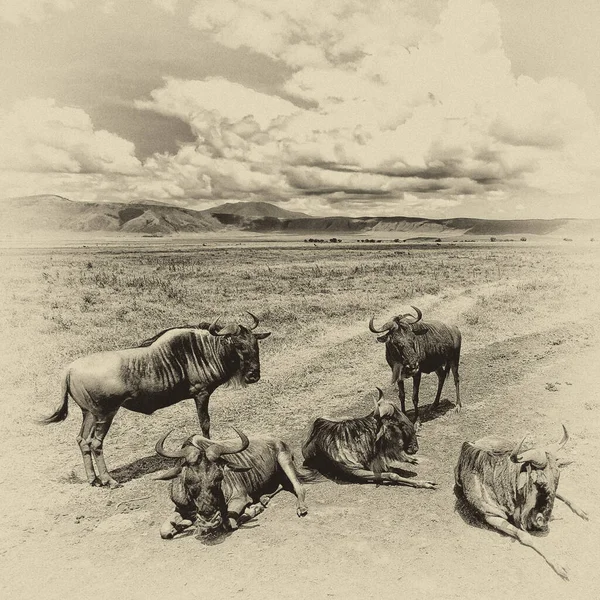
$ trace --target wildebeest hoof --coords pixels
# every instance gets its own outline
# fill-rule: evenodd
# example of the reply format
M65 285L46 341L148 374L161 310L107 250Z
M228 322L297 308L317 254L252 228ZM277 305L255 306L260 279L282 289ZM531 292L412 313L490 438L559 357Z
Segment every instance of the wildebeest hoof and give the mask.
M297 509L297 513L298 517L303 517L307 515L308 513L308 508L305 506L298 506Z
M458 415L461 412L462 406L461 404L457 404L455 407L455 411Z
M90 485L93 487L100 487L103 485L98 477L96 477L93 479L88 481L89 485Z
M405 462L414 465L418 465L419 463L419 459L415 457L407 456L403 459L404 461Z
M268 495L264 495L259 498L259 500L260 504L264 507L266 508L268 505L271 499L272 498Z
M432 481L424 481L423 480L421 488L422 487L426 489L437 489L437 483Z
M567 568L562 566L562 565L551 563L550 564L553 569L559 576L565 580L569 580Z

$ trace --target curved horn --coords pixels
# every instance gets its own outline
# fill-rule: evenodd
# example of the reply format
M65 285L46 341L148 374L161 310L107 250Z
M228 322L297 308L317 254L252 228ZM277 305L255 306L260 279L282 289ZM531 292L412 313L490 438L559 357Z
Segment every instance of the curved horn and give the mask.
M206 450L206 456L209 460L214 461L221 457L223 455L240 453L248 448L249 440L247 436L241 431L234 427L233 428L240 438L241 444L234 442L219 442L215 443Z
M215 336L218 335L218 330L219 332L218 326L218 322L223 316L224 315L220 315L220 316L216 318L214 322L209 326L208 330L210 334Z
M248 311L246 311L249 316L253 319L253 325L248 328L251 330L251 331L257 328L259 324L259 319L254 315Z
M379 402L383 397L383 391L378 387L375 388L378 390L378 397L377 402Z
M155 474L150 478L153 480L169 480L174 478L180 474L182 470L182 466L176 466L162 473Z
M423 315L422 314L421 310L415 306L411 305L412 309L413 308L417 315L417 318L413 321L412 322L413 325L421 320ZM411 315L405 315L408 316L413 316Z
M218 331L210 333L216 336L224 336L235 335L240 332L239 326L235 324L227 324L222 328Z
M378 391L379 396L377 399L373 399L374 403L374 416L378 417L379 415L380 417L379 402L383 397L383 393L380 388L376 387Z
M164 449L164 443L167 437L172 433L173 429L162 436L157 442L155 446L155 450L158 455L168 458L184 458L186 455L185 451L182 449L176 452L169 452Z
M555 454L561 449L565 446L569 439L569 435L567 430L564 424L562 424L563 430L563 435L560 441L550 445L545 448L546 452L551 454Z
M510 458L514 461L516 461L519 454L522 446L529 434L529 432L527 432L523 438L515 447L511 453Z
M374 316L370 319L369 324L369 328L372 333L382 333L387 332L395 325L394 321L389 321L384 325L383 325L381 329L376 329L374 326Z

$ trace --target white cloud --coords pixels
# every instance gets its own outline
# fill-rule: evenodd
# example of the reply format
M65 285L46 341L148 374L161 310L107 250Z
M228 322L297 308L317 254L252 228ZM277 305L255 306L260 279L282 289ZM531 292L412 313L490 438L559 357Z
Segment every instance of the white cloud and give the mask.
M0 149L0 164L2 169L9 170L37 172L94 173L106 173L133 174L139 171L141 165L134 154L134 144L116 135L103 130L94 130L90 117L81 109L69 107L58 107L53 99L30 99L16 102L12 110L0 114L0 138L2 142Z
M423 18L423 4L414 0L318 0L194 0L189 22L206 36L228 48L246 48L284 63L290 73L278 95L263 93L217 76L195 81L166 78L163 85L135 103L137 108L176 117L189 124L197 139L173 155L154 155L140 168L130 143L110 133L94 131L85 113L39 105L40 122L30 123L6 116L15 149L6 159L10 167L71 172L87 171L136 174L125 183L119 180L117 192L174 201L259 198L281 202L312 203L338 211L396 211L409 208L439 213L474 209L476 201L495 210L519 194L523 204L531 193L589 193L600 181L600 131L583 93L571 82L554 78L536 81L528 77L515 77L503 48L499 14L493 3L483 0L448 0L435 18ZM152 0L169 13L178 9L178 0Z

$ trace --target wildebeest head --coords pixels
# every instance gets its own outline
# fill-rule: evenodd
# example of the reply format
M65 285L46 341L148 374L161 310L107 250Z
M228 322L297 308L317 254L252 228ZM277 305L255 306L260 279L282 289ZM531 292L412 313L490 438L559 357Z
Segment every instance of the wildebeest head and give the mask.
M565 445L569 438L567 430L563 424L563 436L560 442L543 447L536 447L523 451L521 451L525 438L515 447L510 456L511 460L521 466L517 481L517 506L513 517L516 524L525 530L547 531L552 511L560 474L556 453Z
M200 435L191 436L178 451L165 451L164 442L170 431L161 437L155 447L157 453L164 457L181 459L180 464L159 477L161 479L171 479L180 475L187 496L191 496L197 510L196 522L200 535L213 534L230 528L227 512L227 507L222 488L225 469L236 471L247 471L250 467L242 467L234 465L227 460L226 456L244 451L249 446L249 440L244 433L234 428L240 440L216 442Z
M379 329L374 327L374 316L369 323L369 328L371 332L384 335L378 336L377 341L388 344L388 349L401 372L394 373L395 379L414 376L419 371L419 354L417 348L417 336L427 333L427 326L421 323L422 313L417 307L411 306L417 314L416 318L409 313L394 317Z
M258 341L267 338L271 332L257 333L252 332L258 326L259 320L252 313L248 313L253 320L253 326L247 327L233 323L229 323L221 327L218 325L219 317L207 328L210 334L216 336L226 337L231 341L240 362L240 374L245 384L251 384L257 382L260 378L260 365Z
M399 452L403 451L407 454L414 455L418 450L418 442L413 423L405 416L397 405L383 398L383 391L377 387L379 398L375 402L375 409L373 414L377 422L377 430L375 442L376 455L393 460L400 459Z

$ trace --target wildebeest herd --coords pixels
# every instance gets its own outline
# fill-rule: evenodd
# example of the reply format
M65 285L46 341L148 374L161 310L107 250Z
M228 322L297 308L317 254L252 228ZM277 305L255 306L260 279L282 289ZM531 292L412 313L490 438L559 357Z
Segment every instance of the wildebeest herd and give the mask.
M92 485L119 487L106 468L102 444L119 407L147 414L191 397L195 401L202 434L191 435L178 450L165 450L166 433L156 442L156 454L179 460L177 465L154 478L171 480L169 493L176 510L159 529L164 540L195 526L199 536L214 536L230 531L262 512L273 495L284 489L296 494L298 517L308 514L303 484L323 476L357 482L397 485L435 489L436 483L400 476L405 464L417 464L419 418L418 399L421 374L435 372L439 382L433 408L438 406L445 380L452 370L456 392L456 412L460 411L459 370L461 334L458 328L436 321L423 321L421 311L414 306L415 314L399 314L378 329L371 318L369 328L386 347L386 359L392 371L392 382L397 384L400 406L385 398L379 388L373 411L363 417L333 420L316 418L302 447L304 465L298 466L289 447L284 440L266 436L250 438L236 428L237 438L220 442L210 439L209 397L219 386L230 383L251 384L260 380L259 342L271 333L254 333L260 321L249 312L253 322L250 327L235 323L219 324L219 320L164 330L134 348L92 354L70 363L63 377L63 404L42 423L57 423L67 418L69 397L82 409L83 420L78 439L88 482ZM557 492L560 462L556 454L569 440L566 428L559 444L524 449L525 438L517 444L501 438L489 437L462 444L455 470L456 493L489 525L537 551L560 576L567 579L566 569L546 556L530 532L547 531L556 497L586 520L588 515ZM414 422L406 415L404 379L413 378Z

